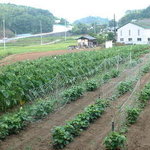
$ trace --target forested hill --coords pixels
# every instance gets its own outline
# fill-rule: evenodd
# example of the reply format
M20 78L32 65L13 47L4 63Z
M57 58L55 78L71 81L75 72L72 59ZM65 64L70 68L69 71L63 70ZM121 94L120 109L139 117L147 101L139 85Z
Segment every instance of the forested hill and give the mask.
M109 20L106 18L97 17L93 16L89 16L89 17L82 18L78 20L75 21L74 24L82 23L83 24L88 24L86 25L91 24L95 23L100 25L107 24L108 24Z
M52 13L51 14L48 10L44 10L30 7L17 5L13 4L0 4L0 23L1 27L0 28L2 27L2 22L3 18L5 18L6 26L6 28L18 34L29 33L40 33L40 22L41 20L42 30L44 32L51 32L53 27L53 25L55 18Z
M141 10L130 10L126 11L126 12L125 16L120 19L119 22L119 26L121 26L133 20L138 19L150 18L150 6L145 9Z

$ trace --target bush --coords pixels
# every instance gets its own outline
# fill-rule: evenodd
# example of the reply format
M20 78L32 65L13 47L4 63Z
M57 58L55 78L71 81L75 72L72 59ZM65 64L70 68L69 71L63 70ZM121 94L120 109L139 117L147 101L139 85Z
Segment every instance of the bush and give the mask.
M103 82L106 83L111 77L112 76L108 73L106 73L103 77Z
M147 101L150 100L150 83L149 83L143 88L145 89L142 89L140 93L139 98L138 98L141 104L141 106L145 106Z
M123 81L125 82L121 82L118 86L117 88L119 96L120 95L122 95L131 90L132 90L133 85L133 81Z
M110 74L112 78L114 78L118 77L120 72L118 71L120 70L113 69Z
M127 123L128 125L133 124L134 124L139 116L140 112L140 109L138 108L131 108L127 110L127 116L126 120L127 118Z
M97 89L98 87L97 81L95 80L90 80L92 81L87 81L85 87L86 85L86 90L89 91L93 91Z
M84 90L83 89L81 86L75 86L69 89L64 92L63 91L62 97L67 100L69 101L73 101L76 100L83 95Z
M95 104L91 105L90 105L85 109L83 113L78 114L73 120L67 122L66 125L59 127L58 127L54 129L52 134L53 142L54 147L58 148L62 148L66 145L73 140L73 138L79 135L83 130L87 129L90 123L101 116L105 109L109 104L109 102L105 100L97 100ZM68 137L69 135L70 137L70 138Z
M68 132L66 131L64 127L55 127L53 131L51 132L53 132L52 137L53 135L53 145L54 147L59 149L60 147L60 149L64 148L67 144L71 142L73 139L72 135Z
M125 146L126 138L125 136L120 134L121 133L115 132L111 132L104 140L104 144L107 150L119 150Z

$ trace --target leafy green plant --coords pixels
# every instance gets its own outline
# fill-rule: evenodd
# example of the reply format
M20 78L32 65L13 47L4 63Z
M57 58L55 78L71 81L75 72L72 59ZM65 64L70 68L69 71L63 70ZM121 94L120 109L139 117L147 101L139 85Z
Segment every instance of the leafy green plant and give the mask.
M76 100L83 95L84 90L83 87L79 86L75 86L63 92L62 96L63 98L69 100L67 101L72 101Z
M98 88L98 84L96 80L89 80L91 81L87 81L85 85L86 86L86 90L89 91L93 91L97 89Z
M104 144L107 150L121 150L124 146L125 148L126 139L127 138L123 135L117 132L111 132L104 140Z
M72 120L67 122L66 125L55 128L54 127L52 138L54 139L52 139L54 147L58 148L62 148L66 146L68 143L72 141L74 137L78 136L83 130L87 129L91 122L92 122L96 119L100 117L106 108L108 105L109 107L109 102L106 100L100 100L102 99L95 101L95 104L91 105L90 105L86 108L85 108L84 112L79 114ZM70 137L70 138L68 137L69 135Z
M120 72L119 70L113 69L110 74L111 77L114 78L115 78L119 76Z
M108 73L106 73L103 77L103 82L106 83L111 77L112 76Z
M139 95L139 98L138 99L140 102L141 107L144 107L146 104L149 99L150 101L150 83L146 84L146 85L141 91Z
M127 81L124 81L119 84L117 88L119 96L120 95L122 95L131 90L132 90L133 85L133 81L131 80Z
M68 132L66 131L64 127L55 127L53 131L51 132L53 132L52 136L53 138L53 142L52 142L54 147L60 149L58 148L62 149L63 148L73 140L73 139L72 135Z
M127 111L127 118L126 116L127 124L131 125L129 124L134 124L139 116L141 110L138 108L132 107L134 108L129 108Z

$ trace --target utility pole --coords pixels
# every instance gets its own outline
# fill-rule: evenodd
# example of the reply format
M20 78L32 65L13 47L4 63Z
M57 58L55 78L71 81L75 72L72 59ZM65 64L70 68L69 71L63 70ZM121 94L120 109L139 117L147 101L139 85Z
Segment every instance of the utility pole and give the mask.
M116 39L116 18L114 13L114 31L115 41Z
M3 38L4 50L6 49L6 42L5 39L6 41L5 37L6 39L5 30L5 19L3 19Z
M66 29L67 31L67 27L66 18L65 20L65 42L66 40L67 32Z
M41 46L43 44L43 40L42 33L42 24L40 20L40 27L41 39Z

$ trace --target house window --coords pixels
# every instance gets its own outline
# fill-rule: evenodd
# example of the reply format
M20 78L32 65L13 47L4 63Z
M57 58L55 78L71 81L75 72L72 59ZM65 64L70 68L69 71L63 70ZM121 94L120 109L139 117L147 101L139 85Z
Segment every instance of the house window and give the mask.
M140 30L138 28L138 36L140 36Z
M137 41L142 41L142 39L141 38L137 38Z
M148 38L149 43L150 42L150 38Z
M129 37L131 34L131 30L129 30Z
M122 36L122 29L120 32L120 36Z
M128 38L128 41L132 41L132 38Z
M124 41L124 38L120 38L120 41Z

